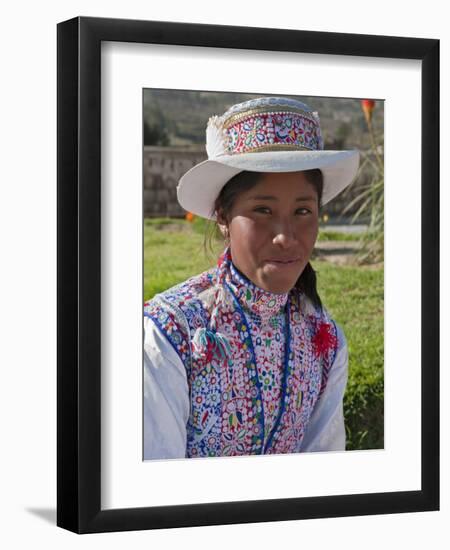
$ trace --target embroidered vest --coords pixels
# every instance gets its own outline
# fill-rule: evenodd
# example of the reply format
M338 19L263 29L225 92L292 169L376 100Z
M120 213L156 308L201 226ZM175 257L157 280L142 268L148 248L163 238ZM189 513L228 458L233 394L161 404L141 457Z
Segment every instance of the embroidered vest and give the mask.
M274 294L259 288L250 281L229 262L224 284L220 286L221 300L216 321L217 332L229 342L227 353L213 353L213 348L207 345L201 354L194 344L196 332L210 326L212 310L216 303L218 290L214 269L193 277L156 296L144 304L144 315L152 319L174 348L185 366L190 393L190 415L187 427L187 442L186 457L243 455L298 452L311 414L326 385L330 368L334 361L338 346L336 326L325 310L316 310L306 296L295 288L285 294Z

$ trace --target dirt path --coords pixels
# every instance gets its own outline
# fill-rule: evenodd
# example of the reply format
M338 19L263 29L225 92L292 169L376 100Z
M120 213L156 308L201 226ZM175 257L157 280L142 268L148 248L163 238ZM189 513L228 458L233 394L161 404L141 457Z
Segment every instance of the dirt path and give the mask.
M359 248L359 243L356 241L317 241L312 258L315 258L331 262L337 265L349 265L353 263L357 252Z
M356 256L360 246L359 241L317 241L313 254L313 259L318 259L330 262L336 265L356 265L355 262ZM371 269L377 269L382 267L384 263L380 262L381 263L368 264L364 264L364 267Z

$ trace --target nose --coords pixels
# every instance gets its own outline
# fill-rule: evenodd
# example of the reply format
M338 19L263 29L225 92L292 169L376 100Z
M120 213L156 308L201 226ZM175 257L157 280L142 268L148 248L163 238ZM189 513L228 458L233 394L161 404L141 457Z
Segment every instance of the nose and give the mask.
M291 223L287 219L275 225L274 232L273 243L283 248L289 248L297 243L296 235Z

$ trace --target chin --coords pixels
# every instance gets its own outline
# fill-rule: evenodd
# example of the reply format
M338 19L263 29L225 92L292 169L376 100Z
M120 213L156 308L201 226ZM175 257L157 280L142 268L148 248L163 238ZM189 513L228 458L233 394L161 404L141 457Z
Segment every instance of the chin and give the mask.
M302 272L303 271L292 273L274 273L272 269L266 271L262 279L264 282L264 288L271 292L279 294L289 292L295 285Z
M270 292L278 294L288 293L295 285L298 279L288 281L284 280L275 281L270 279L266 281L265 288Z
M293 284L286 286L275 287L270 291L277 294L282 294L290 292L295 285L295 281Z

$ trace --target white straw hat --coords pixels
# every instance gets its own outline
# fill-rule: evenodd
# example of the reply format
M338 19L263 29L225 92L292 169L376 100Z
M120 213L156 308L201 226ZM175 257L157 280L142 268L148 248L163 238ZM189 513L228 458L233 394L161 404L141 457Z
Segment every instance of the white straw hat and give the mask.
M355 150L338 151L324 150L318 113L313 111L305 104L294 99L275 97L254 99L233 106L220 117L214 116L209 119L206 131L206 148L208 159L196 165L182 176L177 187L178 201L185 210L208 219L216 219L213 213L214 203L224 185L235 175L242 171L267 172L292 172L319 168L323 175L323 185L322 204L326 204L354 180L359 166L359 152Z

